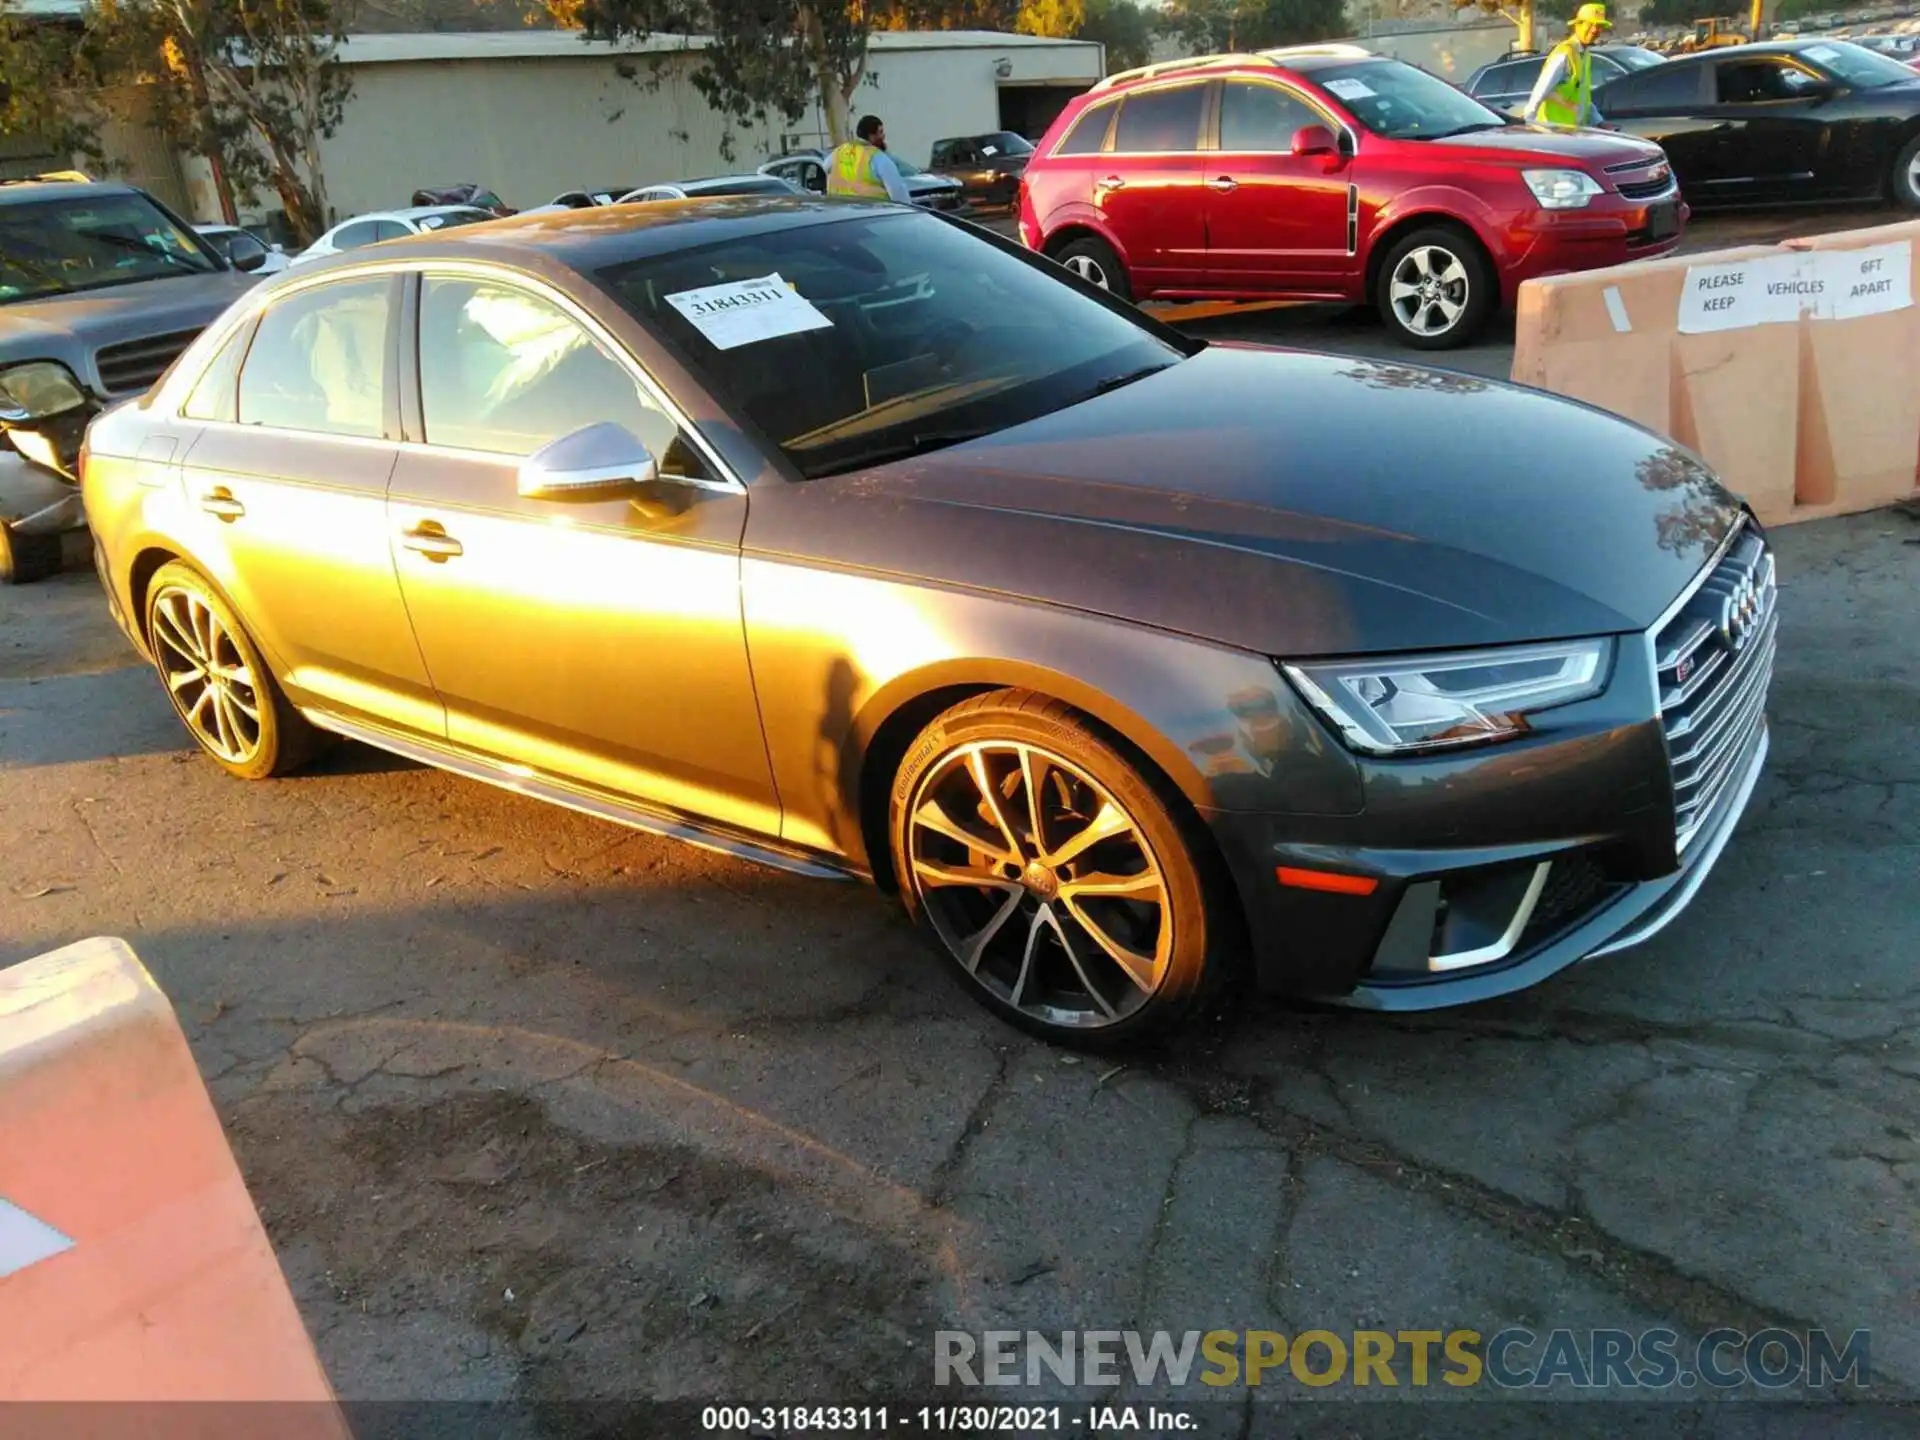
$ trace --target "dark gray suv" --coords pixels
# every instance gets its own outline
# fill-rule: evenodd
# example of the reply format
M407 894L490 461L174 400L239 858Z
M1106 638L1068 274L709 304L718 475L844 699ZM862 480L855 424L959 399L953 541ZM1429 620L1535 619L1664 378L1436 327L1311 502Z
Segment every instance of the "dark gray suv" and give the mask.
M60 567L63 534L84 524L74 468L88 421L110 405L146 392L202 329L256 280L234 269L213 247L152 197L132 186L74 178L0 183L0 584L36 579Z

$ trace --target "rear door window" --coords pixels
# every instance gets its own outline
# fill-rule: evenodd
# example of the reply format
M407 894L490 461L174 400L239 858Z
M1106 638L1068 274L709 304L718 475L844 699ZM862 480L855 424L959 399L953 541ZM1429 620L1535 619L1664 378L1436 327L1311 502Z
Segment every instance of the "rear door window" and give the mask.
M1471 93L1477 97L1529 93L1545 59L1527 59L1491 67L1472 88Z
M322 285L302 290L269 307L262 316L239 376L238 423L331 435L376 438L384 435L393 281L387 276Z
M1115 153L1190 153L1198 149L1200 126L1205 106L1206 84L1198 83L1128 95L1122 103L1111 148Z

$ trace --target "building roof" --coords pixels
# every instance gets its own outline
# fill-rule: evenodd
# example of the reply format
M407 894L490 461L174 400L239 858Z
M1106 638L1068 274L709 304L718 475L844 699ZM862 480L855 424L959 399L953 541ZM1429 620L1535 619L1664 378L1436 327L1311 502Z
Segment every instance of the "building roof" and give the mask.
M524 29L512 31L352 34L341 44L340 57L345 64L363 64L668 53L706 48L708 37L656 33L616 43L585 40L578 31ZM880 31L870 37L869 52L987 49L1002 51L1048 48L1098 49L1097 42L1057 39L988 31ZM65 0L25 0L29 3L57 4Z

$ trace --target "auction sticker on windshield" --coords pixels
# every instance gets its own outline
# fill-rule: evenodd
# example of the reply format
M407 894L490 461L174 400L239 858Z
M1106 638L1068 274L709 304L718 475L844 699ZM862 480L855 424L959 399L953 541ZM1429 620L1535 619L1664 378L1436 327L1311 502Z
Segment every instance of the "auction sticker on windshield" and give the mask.
M665 299L720 351L788 335L831 327L833 323L775 272L760 278L717 285L667 295Z
M1344 99L1355 100L1373 97L1376 93L1362 81L1350 78L1339 78L1327 81L1326 87L1330 92Z
M1839 53L1833 46L1814 46L1804 52L1807 57L1818 62L1825 63L1830 62L1836 58Z

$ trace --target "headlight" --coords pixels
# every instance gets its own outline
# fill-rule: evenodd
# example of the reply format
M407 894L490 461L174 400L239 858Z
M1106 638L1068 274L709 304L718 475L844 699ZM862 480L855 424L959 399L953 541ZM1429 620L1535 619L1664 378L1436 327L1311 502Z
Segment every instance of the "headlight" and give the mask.
M1613 652L1612 639L1598 639L1432 655L1321 664L1284 664L1282 668L1316 710L1338 729L1351 747L1368 754L1391 755L1434 750L1508 738L1526 731L1530 714L1595 696L1605 688Z
M1600 184L1584 171L1569 169L1548 169L1544 170L1523 170L1522 177L1541 207L1549 210L1584 208L1592 198L1605 193Z
M57 415L87 404L87 397L69 370L56 362L31 362L0 371L0 420L15 423Z

